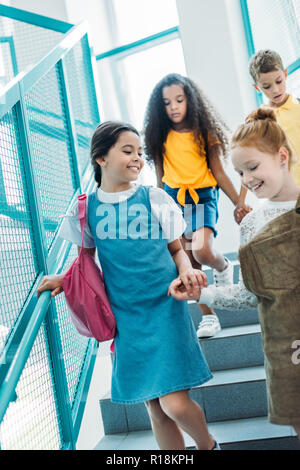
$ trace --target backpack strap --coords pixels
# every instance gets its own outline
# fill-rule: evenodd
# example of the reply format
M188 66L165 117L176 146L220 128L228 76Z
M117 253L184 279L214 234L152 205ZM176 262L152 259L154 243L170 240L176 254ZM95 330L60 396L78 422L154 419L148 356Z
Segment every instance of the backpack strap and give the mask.
M86 219L86 201L87 197L86 194L82 194L78 196L78 218L80 221L81 232L82 242L81 248L83 248L83 244L84 230Z

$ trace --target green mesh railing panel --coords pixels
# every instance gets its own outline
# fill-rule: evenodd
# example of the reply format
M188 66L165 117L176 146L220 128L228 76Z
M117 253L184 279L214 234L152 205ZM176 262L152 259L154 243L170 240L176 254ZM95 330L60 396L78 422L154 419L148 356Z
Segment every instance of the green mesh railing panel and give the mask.
M76 392L78 388L80 380L81 372L85 359L85 354L88 344L89 339L79 335L72 322L63 296L58 296L55 300L56 309L58 313L58 321L62 344L62 348L66 372L68 387L70 401L73 406L76 398ZM69 266L76 257L78 255L76 246L72 246L70 253L63 268L64 271Z
M67 256L69 245L58 239L57 231L62 215L66 213L71 201L81 189L79 185L81 177L86 186L82 190L87 191L91 173L88 167L90 140L99 119L90 52L85 26L81 25L71 30L67 38L47 55L61 34L17 21L7 20L1 22L2 35L14 32L13 42L17 56L24 53L23 62L18 59L18 68L40 59L40 55L47 54L36 66L7 87L7 95L0 97L0 271L0 411L2 421L0 427L0 449L53 449L74 448L83 410L82 406L94 359L95 342L78 334L71 320L63 294L52 300L45 294L38 300L34 293L43 273L65 270L77 256L77 249L73 246ZM34 42L31 46L35 51L27 50L26 35ZM12 43L0 42L4 48ZM8 385L13 376L13 386Z
M33 224L30 209L30 203L28 199L24 174L24 167L23 154L20 150L20 142L15 110L13 109L0 120L0 152L1 156L0 165L0 266L0 305L1 309L0 326L0 354L10 331L18 317L21 310L32 288L33 283L37 275L35 246L33 242Z
M64 214L73 195L74 191L73 181L75 176L69 160L71 154L70 141L59 76L55 68L49 71L26 95L25 100L28 114L32 152L32 161L41 207L42 221L46 235L47 245L49 249L62 214Z
M69 87L70 95L75 123L77 144L78 148L78 161L80 172L84 170L89 160L89 154L90 140L98 121L97 113L95 112L97 105L95 101L94 94L91 88L91 82L89 78L90 72L89 46L85 37L81 42L75 46L73 50L69 52L65 59L67 80Z
M28 24L24 22L0 16L0 38L10 36L12 37L15 51L17 68L19 72L25 70L28 66L37 62L55 46L63 36L62 33L34 25ZM11 52L6 48L6 52L3 58L5 74L4 75L6 84L14 75L11 64Z
M59 450L62 446L62 442L60 434L60 426L55 394L54 387L54 378L47 351L47 336L44 325L42 325L24 369L16 389L17 397L16 401L10 403L5 416L0 426L0 441L2 450Z

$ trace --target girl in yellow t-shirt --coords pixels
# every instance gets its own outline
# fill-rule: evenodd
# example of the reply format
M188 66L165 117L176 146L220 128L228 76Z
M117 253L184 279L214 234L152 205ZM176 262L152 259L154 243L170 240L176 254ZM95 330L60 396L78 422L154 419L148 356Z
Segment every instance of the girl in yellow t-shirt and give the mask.
M235 217L238 208L246 213L251 209L246 206L239 208L239 196L223 168L220 157L227 154L228 141L225 130L226 126L207 99L192 80L177 74L170 74L165 77L155 86L148 103L145 120L145 144L147 158L155 164L158 186L164 189L181 207L187 225L182 241L185 250L190 258L194 268L201 269L202 264L212 267L216 284L223 285L233 282L233 266L224 256L213 248L213 240L217 233L215 226L218 219L218 192L219 186L236 206ZM203 316L197 332L198 337L211 337L221 329L217 316L213 310L204 305L200 305Z

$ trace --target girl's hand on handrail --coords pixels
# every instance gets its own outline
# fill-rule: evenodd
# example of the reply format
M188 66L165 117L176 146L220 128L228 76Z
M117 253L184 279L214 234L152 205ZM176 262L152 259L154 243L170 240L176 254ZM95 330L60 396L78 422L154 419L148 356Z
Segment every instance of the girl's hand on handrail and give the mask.
M63 275L48 275L43 277L41 282L37 290L37 297L39 297L42 292L49 290L51 291L51 296L54 297L62 292L63 292L62 285L62 281Z

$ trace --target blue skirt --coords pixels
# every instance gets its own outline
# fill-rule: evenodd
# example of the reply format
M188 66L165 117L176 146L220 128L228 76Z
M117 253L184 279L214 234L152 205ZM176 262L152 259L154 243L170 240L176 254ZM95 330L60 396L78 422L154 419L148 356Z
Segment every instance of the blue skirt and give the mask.
M215 238L217 235L216 225L218 220L218 210L219 188L215 187L199 188L195 190L199 197L198 205L196 204L191 197L188 190L186 191L185 202L185 206L180 205L177 200L177 194L180 188L172 188L165 184L164 189L174 200L181 209L184 218L187 225L186 229L184 233L186 235L203 227L209 227L214 233Z

